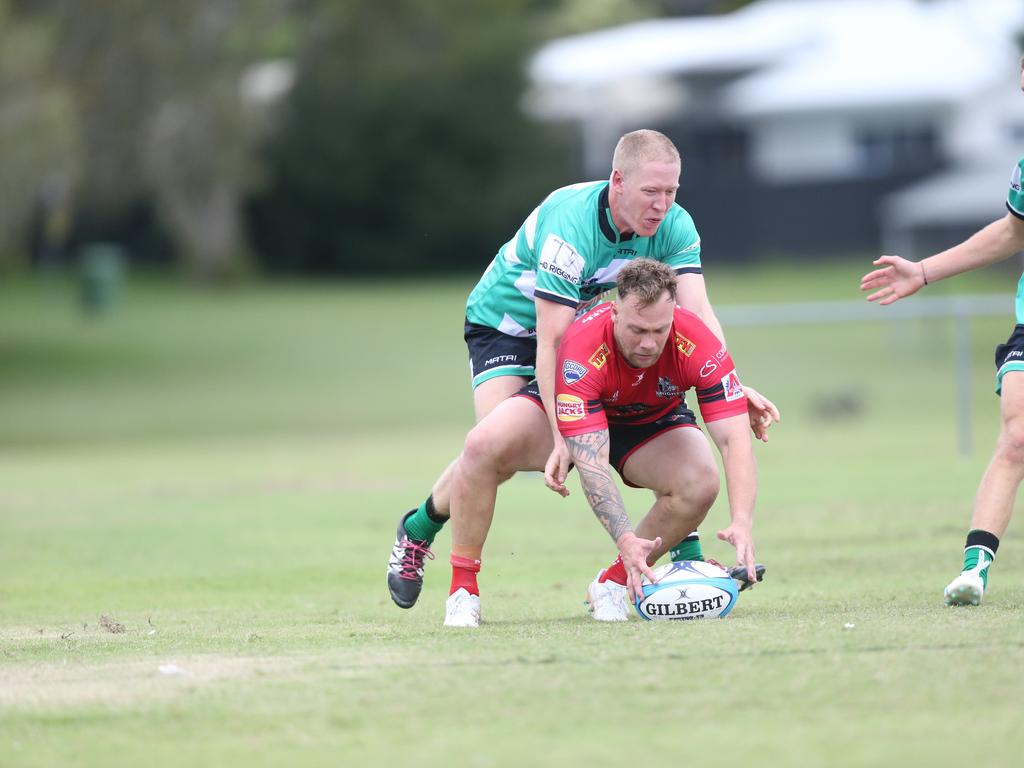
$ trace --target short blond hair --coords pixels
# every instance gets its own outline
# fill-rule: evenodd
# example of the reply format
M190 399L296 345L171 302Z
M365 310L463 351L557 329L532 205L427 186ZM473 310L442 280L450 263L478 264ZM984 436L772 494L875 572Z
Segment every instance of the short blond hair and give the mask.
M676 277L675 272L664 263L644 258L640 258L632 261L620 270L617 279L618 297L620 301L633 296L640 307L646 307L666 298L675 301Z
M658 131L647 129L641 129L623 135L619 140L614 150L612 164L614 170L618 170L625 176L646 162L673 162L681 164L681 158L678 150L670 139Z

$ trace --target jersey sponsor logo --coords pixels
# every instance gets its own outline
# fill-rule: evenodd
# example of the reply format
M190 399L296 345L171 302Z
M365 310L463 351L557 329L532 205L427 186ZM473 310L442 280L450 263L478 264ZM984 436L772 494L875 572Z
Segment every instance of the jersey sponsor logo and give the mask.
M1013 191L1019 193L1022 191L1022 171L1019 165L1013 169L1010 186Z
M735 370L732 370L722 378L721 382L723 387L724 399L727 401L734 401L746 397Z
M585 366L573 360L566 359L563 364L562 374L564 382L568 385L572 385L582 379L588 373L589 369Z
M584 267L584 259L573 247L560 238L554 235L549 235L545 242L538 261L538 268L576 285L580 284Z
M710 375L717 370L718 366L716 362L712 359L708 359L704 364L699 372L700 377L705 377Z
M659 377L656 390L656 396L660 398L671 399L679 397L681 392L679 387L667 377Z
M597 369L603 368L610 354L610 350L606 344L602 343L589 358L587 361Z
M556 417L558 421L565 422L570 422L579 420L585 417L585 406L583 400L577 396L564 394L558 394L556 397Z
M629 248L620 248L616 251L618 255L626 255L632 257L637 256L638 252L637 250Z
M715 355L716 359L720 361L726 356L727 352L725 345L722 346Z
M678 351L686 357L690 357L696 348L696 343L677 332L675 334L675 343Z

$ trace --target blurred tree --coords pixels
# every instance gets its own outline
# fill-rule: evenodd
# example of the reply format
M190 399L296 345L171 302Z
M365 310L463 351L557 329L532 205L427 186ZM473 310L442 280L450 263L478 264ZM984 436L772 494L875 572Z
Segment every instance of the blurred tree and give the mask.
M278 134L266 150L272 182L252 204L250 219L263 262L274 270L332 272L482 268L520 220L554 184L564 181L564 160L547 130L525 118L520 102L525 89L525 59L545 32L537 27L538 13L553 4L530 0L450 0L441 4L410 0L314 0L307 5L307 28L294 87Z
M73 103L70 93L50 69L50 57L54 44L53 26L38 19L26 19L19 16L8 0L0 0L0 170L0 270L23 265L30 256L35 262L50 262L58 259L68 233L71 206L70 191L77 169L77 149Z
M113 218L142 199L151 199L163 227L170 233L179 255L191 274L208 280L231 275L243 267L247 246L240 216L240 200L256 176L253 125L240 101L239 80L245 66L267 54L269 30L279 29L289 4L286 0L263 0L257 4L230 0L185 0L155 4L116 0L84 6L72 0L54 0L31 5L54 8L60 25L57 61L76 98L84 160L80 196L88 215Z

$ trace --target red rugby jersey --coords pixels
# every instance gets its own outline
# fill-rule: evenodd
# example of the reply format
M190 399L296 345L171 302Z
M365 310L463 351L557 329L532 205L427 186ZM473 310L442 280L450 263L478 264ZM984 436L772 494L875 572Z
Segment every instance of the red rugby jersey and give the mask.
M656 364L648 368L635 368L629 365L615 346L610 304L602 304L573 323L564 336L559 348L555 387L557 423L562 436L579 435L607 428L608 423L619 424L652 422L672 410L690 387L696 388L697 403L705 423L747 412L747 400L726 347L694 313L676 307L672 330Z

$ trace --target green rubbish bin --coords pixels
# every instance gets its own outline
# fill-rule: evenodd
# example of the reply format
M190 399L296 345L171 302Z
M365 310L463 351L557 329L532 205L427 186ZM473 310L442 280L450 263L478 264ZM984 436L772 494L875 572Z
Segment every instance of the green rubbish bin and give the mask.
M122 248L118 245L106 243L93 243L82 248L80 264L80 300L82 308L86 313L95 315L107 312L115 305L120 291L124 266L124 256Z

